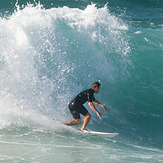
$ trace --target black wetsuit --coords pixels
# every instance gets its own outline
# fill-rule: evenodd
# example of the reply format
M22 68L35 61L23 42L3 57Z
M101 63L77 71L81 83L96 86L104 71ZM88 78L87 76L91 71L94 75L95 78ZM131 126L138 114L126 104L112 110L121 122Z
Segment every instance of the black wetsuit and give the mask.
M95 101L94 94L94 90L90 88L90 89L85 90L81 92L76 96L75 97L75 98L71 100L69 104L69 108L71 113L75 120L76 119L80 119L80 114L84 115L85 116L88 112L88 111L83 105L84 103L88 101L89 102Z

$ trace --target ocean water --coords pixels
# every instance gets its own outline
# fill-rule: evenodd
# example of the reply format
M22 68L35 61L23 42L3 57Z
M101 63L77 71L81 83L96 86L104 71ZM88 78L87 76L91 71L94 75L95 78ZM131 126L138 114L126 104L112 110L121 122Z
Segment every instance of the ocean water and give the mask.
M92 1L86 0L72 0L54 1L50 0L34 1L24 1L0 0L0 7L0 123L0 162L10 163L11 162L48 162L73 163L77 162L82 163L102 163L115 162L119 163L136 162L163 162L163 129L162 125L163 121L163 2L160 0L143 0L139 1L115 0L96 0ZM109 108L110 113L106 115L101 108L97 107L104 117L101 121L94 112L89 109L87 104L85 105L92 115L92 118L88 126L90 130L109 132L119 132L118 136L111 138L81 134L79 131L80 126L70 127L61 125L60 121L67 121L73 119L67 107L70 100L78 93L84 89L89 88L94 81L98 81L102 84L100 93L95 95L98 100Z

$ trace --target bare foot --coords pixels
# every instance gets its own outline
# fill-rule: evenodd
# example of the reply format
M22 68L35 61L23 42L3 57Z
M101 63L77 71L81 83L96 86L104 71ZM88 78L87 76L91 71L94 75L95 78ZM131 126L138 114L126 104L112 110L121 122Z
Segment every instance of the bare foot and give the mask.
M65 122L61 121L60 121L63 125L67 125Z
M85 128L81 128L82 132L84 130L88 131L89 130Z

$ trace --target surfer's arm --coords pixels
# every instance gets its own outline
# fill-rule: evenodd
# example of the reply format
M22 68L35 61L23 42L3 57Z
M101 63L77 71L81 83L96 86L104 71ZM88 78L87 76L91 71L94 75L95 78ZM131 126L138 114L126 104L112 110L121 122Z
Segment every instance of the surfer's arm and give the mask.
M101 113L97 110L92 102L88 102L89 107L95 112L96 112L96 113L101 120L102 118L102 117Z
M109 109L107 109L104 105L99 102L100 101L95 100L94 102L93 100L93 103L103 108L106 114L107 111L109 113L110 112Z

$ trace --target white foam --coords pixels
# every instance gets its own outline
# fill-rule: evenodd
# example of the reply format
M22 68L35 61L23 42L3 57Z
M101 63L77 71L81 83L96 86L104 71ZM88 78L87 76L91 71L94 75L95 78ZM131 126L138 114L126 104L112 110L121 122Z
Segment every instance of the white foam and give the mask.
M14 124L23 125L34 124L50 126L51 120L54 116L58 119L67 119L72 116L68 113L67 104L72 97L83 88L79 84L78 74L82 73L81 71L81 67L86 67L88 76L90 80L89 82L86 77L82 78L84 84L90 85L88 84L98 77L90 72L95 71L100 75L109 76L106 80L112 80L114 72L112 65L108 63L102 51L96 47L96 43L99 44L100 49L110 44L110 53L114 49L118 49L125 54L128 49L126 46L126 42L122 39L120 30L127 30L127 26L125 25L108 11L107 7L97 9L94 4L93 4L88 6L85 10L73 9L67 7L48 9L46 10L40 5L35 6L31 5L27 5L24 9L20 10L18 6L14 14L12 14L10 18L6 19L0 18L0 69L1 67L0 76L1 80L0 85L1 90L0 95L1 100L0 103L0 127L2 128ZM68 28L70 33L66 33ZM101 74L101 70L103 70L103 74ZM79 40L76 43L75 39ZM74 88L71 88L72 84Z

